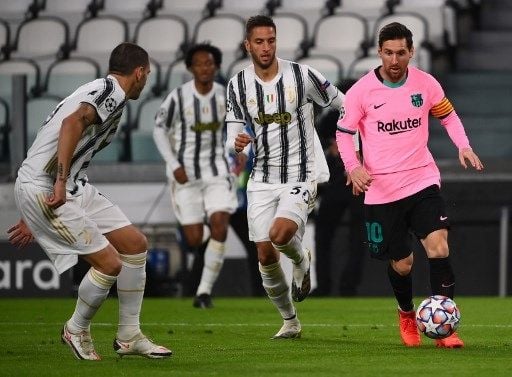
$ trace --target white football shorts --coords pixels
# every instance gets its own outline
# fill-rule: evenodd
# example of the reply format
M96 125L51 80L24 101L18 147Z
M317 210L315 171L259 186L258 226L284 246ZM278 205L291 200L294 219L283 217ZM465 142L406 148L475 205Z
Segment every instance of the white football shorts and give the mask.
M252 241L257 242L270 241L269 232L275 218L280 217L287 218L297 223L298 229L296 234L301 240L304 233L308 216L314 207L317 191L316 186L316 181L281 184L270 184L249 180L247 190L248 206L247 213L249 228L249 237Z
M62 273L76 264L78 260L78 255L85 255L100 251L106 247L109 242L103 234L132 224L120 209L104 196L92 185L85 183L81 195L74 196L68 194L66 203L57 209L51 209L44 202L44 198L52 193L47 187L38 186L31 183L21 183L17 180L15 186L15 196L16 204L21 213L24 220L32 232L35 239L44 250L55 266L58 272Z
M181 225L199 224L207 221L214 212L226 212L231 214L235 212L238 205L238 201L236 192L237 188L233 175L228 176L216 176L205 179L193 180L184 184L180 184L174 180L171 181L171 200L176 217Z

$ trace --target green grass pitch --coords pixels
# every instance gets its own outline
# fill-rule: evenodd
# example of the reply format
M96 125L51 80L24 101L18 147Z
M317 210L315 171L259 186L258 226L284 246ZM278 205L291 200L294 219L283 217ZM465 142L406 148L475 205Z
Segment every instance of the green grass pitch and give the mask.
M330 299L310 298L297 305L303 328L302 340L269 340L282 324L278 315L267 298L216 298L214 310L201 310L193 308L190 299L162 298L147 298L143 304L142 326L145 333L155 341L171 348L175 354L168 360L152 360L139 357L119 357L112 351L112 341L116 331L117 315L117 299L109 298L93 320L92 333L96 349L103 359L97 363L76 360L69 349L60 343L59 335L62 324L70 315L74 307L74 299L0 299L0 376L142 376L146 377L169 376L343 376L476 376L510 376L512 372L512 299L459 297L455 299L463 315L459 334L467 344L465 348L452 350L435 348L433 341L424 336L421 348L408 349L400 343L396 315L396 305L393 298L334 298Z

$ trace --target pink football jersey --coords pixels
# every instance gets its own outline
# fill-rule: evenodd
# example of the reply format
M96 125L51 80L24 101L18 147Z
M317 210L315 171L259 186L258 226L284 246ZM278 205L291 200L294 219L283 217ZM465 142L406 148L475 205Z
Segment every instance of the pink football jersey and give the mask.
M387 87L377 76L375 71L371 71L357 82L347 93L345 103L345 113L338 123L338 130L353 133L358 130L362 141L362 150L364 158L364 166L373 178L371 185L365 196L365 204L387 203L409 196L433 184L440 185L440 173L427 146L428 138L428 121L430 109L444 99L444 93L438 81L429 74L414 67L408 67L408 76L404 84L398 87ZM352 171L358 164L349 153L343 153L343 149L349 147L338 141L338 147L348 171Z

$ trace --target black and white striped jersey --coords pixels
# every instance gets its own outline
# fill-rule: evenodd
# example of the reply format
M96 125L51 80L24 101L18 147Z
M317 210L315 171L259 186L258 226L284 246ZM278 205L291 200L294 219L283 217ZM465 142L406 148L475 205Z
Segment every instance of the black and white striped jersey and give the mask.
M172 172L181 166L185 169L188 179L193 180L225 175L229 173L228 164L225 156L224 129L224 123L226 112L226 105L225 86L215 82L210 92L205 95L200 94L196 89L192 80L171 91L162 104L157 114L154 135L155 143Z
M126 101L125 93L114 76L109 75L105 78L97 79L81 86L70 95L60 102L54 110L47 118L39 130L33 144L28 151L27 156L18 172L18 177L23 182L33 182L52 187L57 173L57 151L60 129L64 119L78 109L80 103L88 103L95 108L100 120L98 124L90 125L83 133L73 154L70 169L70 173L67 183L67 190L75 193L77 188L76 181L82 179L86 179L86 170L95 154L109 144L116 133Z
M316 70L308 66L285 60L278 59L278 73L275 78L268 82L263 82L255 73L253 64L249 66L230 79L226 93L228 97L226 119L228 130L228 139L230 143L244 124L248 124L253 134L254 166L250 177L255 181L269 183L303 182L315 179L314 125L313 102L323 107L331 106L339 110L342 108L343 95Z

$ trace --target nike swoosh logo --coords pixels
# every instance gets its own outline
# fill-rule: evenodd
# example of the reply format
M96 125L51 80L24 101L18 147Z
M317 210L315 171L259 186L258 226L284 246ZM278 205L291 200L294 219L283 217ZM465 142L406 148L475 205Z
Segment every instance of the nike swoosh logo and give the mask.
M374 105L374 109L377 109L381 107L387 103L383 103L379 105Z
M447 288L452 286L456 283L453 283L446 285L443 283L440 285L444 288Z
M126 343L120 342L118 339L117 343L123 348L128 350L130 348L130 344L128 343Z
M441 216L440 215L440 220L443 221L447 219L449 217Z

